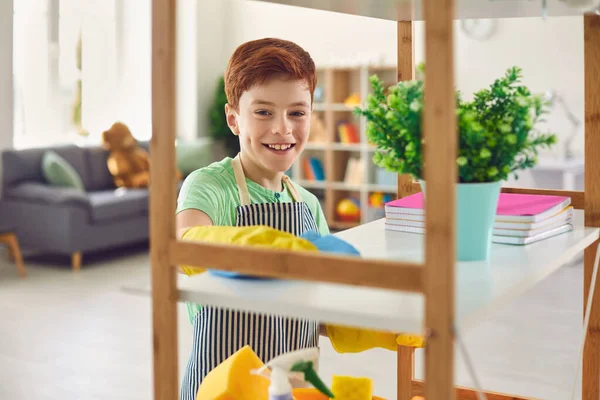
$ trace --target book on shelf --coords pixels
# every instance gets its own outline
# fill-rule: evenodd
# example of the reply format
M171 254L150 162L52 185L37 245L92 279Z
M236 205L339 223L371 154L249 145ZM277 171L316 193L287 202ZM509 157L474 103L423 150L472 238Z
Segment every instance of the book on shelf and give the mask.
M317 158L312 157L308 158L303 158L303 165L305 180L310 181L322 181L325 179L323 167L321 161Z
M501 193L499 199L493 226L492 241L496 243L515 244L528 244L572 230L573 208L570 204L570 197L560 196L517 194ZM421 192L413 195L386 203L385 208L386 219L385 224L385 229L413 233L425 233L425 220L423 196Z
M356 157L350 157L347 163L346 172L344 182L349 185L361 185L363 180L364 174L364 170L363 165L360 159Z
M348 122L343 122L338 124L338 131L339 139L340 143L360 143L360 134L355 124Z

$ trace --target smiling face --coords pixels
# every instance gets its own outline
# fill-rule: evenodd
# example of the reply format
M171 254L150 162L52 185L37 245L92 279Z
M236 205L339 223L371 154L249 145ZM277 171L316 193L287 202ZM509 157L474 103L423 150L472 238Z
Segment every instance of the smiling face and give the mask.
M274 78L264 83L255 85L240 96L238 111L227 105L226 107L227 121L233 133L239 136L243 164L245 169L251 169L254 173L266 178L287 171L295 161L304 148L309 134L311 111L311 94L304 81Z

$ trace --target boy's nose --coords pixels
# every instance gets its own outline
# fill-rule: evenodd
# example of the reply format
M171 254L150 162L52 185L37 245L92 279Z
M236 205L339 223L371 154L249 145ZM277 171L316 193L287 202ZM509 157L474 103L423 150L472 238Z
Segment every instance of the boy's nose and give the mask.
M284 118L279 119L277 124L275 125L273 134L286 135L291 134L292 129L291 124L287 117L282 117Z

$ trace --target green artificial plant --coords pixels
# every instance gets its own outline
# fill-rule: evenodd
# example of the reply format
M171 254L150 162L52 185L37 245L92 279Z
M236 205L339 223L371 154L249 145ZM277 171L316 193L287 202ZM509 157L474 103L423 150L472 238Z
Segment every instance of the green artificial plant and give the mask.
M456 91L456 109L458 136L457 162L459 183L479 183L506 180L511 174L518 178L517 171L534 167L539 148L547 148L556 143L556 134L538 132L534 127L547 112L542 95L535 95L526 87L521 84L522 73L520 68L512 67L489 87L476 92L472 101L466 101L461 98L460 92ZM424 167L422 128L423 98L425 82L421 79L401 82L385 90L380 79L375 74L369 78L374 93L369 94L364 108L356 108L355 113L367 119L367 139L377 147L373 160L379 166L393 172L412 175L416 179L424 179L423 173ZM423 73L422 65L418 71Z
M225 91L224 77L220 76L217 82L212 103L209 110L210 134L212 138L218 141L223 141L225 147L228 155L235 156L240 150L238 137L232 133L227 123L225 111L225 106L227 103L227 99Z

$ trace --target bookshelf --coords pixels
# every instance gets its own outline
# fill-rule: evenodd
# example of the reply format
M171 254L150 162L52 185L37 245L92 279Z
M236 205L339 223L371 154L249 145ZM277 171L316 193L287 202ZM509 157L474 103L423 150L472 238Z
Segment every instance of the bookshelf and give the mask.
M368 143L366 136L366 123L364 119L353 114L354 107L362 104L371 90L368 80L371 75L376 74L388 84L393 85L397 80L397 67L385 65L366 65L353 67L326 67L318 68L318 79L310 137L303 154L290 170L294 180L321 199L324 212L332 230L342 230L372 221L383 216L383 205L372 206L369 201L369 196L375 193L393 198L397 191L396 175L377 166L372 162L374 147ZM335 212L338 205L343 199L349 199L355 202L359 212L358 216L352 215L344 219ZM306 172L307 164L311 159L318 161L322 169L323 175ZM355 133L353 140L344 140L347 136L340 134L342 124L349 124Z

